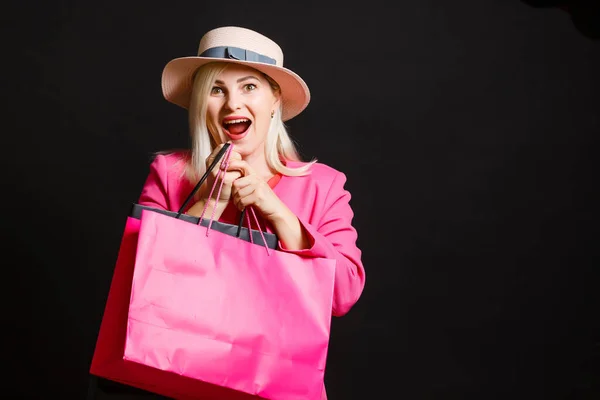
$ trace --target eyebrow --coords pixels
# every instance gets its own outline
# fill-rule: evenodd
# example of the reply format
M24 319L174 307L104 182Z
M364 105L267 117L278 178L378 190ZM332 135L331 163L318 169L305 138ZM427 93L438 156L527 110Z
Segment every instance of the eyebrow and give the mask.
M237 79L237 83L239 83L246 80L250 79L254 79L259 80L258 77L251 75L249 76L247 76ZM224 84L224 82L220 80L215 80L215 83L220 84Z

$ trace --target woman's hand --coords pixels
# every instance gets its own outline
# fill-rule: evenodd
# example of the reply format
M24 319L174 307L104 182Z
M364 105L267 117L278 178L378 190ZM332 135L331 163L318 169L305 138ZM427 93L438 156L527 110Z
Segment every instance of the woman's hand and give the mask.
M223 183L218 201L220 204L226 204L230 201L232 184L234 181L242 176L242 171L234 168L229 168L222 177ZM206 201L211 189L221 170L221 165L222 165L226 155L225 153L218 164L213 169L207 178L206 188L202 194L202 199ZM215 148L211 154L206 158L206 165L207 171L217 155L224 145L223 143ZM232 149L229 160L230 164L235 160L240 160L242 159L241 155ZM214 199L217 193L220 182L217 182L217 187L216 187L212 198Z
M228 171L241 171L242 176L233 181L231 191L231 200L238 209L242 210L247 207L251 206L262 214L265 219L272 220L283 214L287 208L279 198L273 191L266 181L259 176L250 166L247 162L240 159L231 159L229 165Z
M220 168L225 157L226 152L221 158L220 162L214 167L207 177L205 185L200 193L198 201L189 209L187 213L194 216L200 216L204 212L211 216L214 210L214 218L218 219L226 207L231 197L232 183L238 178L242 176L242 172L231 167L222 175L223 183L218 201L217 202L216 196L218 192L219 181L210 199L208 197L213 186L221 170ZM221 144L215 148L211 154L205 160L207 171L224 144ZM229 161L234 161L241 160L241 155L232 149Z
M260 212L264 218L270 222L279 239L281 246L286 249L293 250L298 250L310 248L310 240L308 234L303 227L297 217L279 198L264 179L254 172L248 163L242 160L237 159L229 161L229 170L242 171L243 176L235 180L232 185L232 194L231 199L237 208L242 210L246 207L251 206Z

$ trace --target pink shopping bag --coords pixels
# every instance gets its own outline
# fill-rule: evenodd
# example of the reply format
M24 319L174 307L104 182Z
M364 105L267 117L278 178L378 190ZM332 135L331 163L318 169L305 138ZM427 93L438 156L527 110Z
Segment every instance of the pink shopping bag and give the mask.
M335 260L322 258L308 258L269 248L261 243L245 241L204 226L191 224L162 214L144 210L141 215L136 257L132 282L124 356L126 360L216 386L270 399L301 400L321 400L329 339L335 267ZM252 208L249 212L258 223Z
M161 370L139 363L130 361L124 358L124 352L127 334L127 325L132 283L140 223L140 212L158 213L163 211L146 208L140 208L134 204L131 215L127 219L117 260L90 368L90 373L95 376L103 378L179 400L191 400L195 399L212 400L249 400L256 397L237 391L230 390L178 374ZM183 219L178 220L183 223L195 226Z
M184 206L177 212L158 209L137 204L133 204L131 211L126 220L118 255L90 367L90 374L96 376L180 400L204 399L209 400L247 400L256 396L210 384L175 373L165 371L142 364L124 359L124 355L131 290L142 212L158 213L186 224L208 226L208 221L182 213ZM232 236L242 241L250 241L265 240L269 248L276 248L277 237L270 233L248 229L239 225L233 225L211 220L210 229ZM187 198L191 198L226 151L225 147Z

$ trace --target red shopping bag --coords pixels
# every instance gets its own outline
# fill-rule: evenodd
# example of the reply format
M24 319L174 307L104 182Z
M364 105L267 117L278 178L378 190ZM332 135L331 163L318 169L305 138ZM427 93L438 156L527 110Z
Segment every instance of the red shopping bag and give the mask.
M206 226L190 224L163 214L142 210L126 333L124 359L129 361L212 385L268 399L303 400L320 400L323 394L325 369L329 339L335 268L335 259L310 258L268 248L266 241L246 241L210 228L213 218ZM253 209L248 207L247 217L259 225Z
M99 331L90 368L92 375L177 399L232 399L247 400L253 396L206 383L177 374L164 371L124 359L124 354L132 279L134 271L142 211L160 214L194 225L208 225L205 221L182 213L182 211L227 149L225 146L177 213L134 204L130 214L127 218ZM245 228L241 224L233 225L214 221L209 229L235 236L240 241L251 240L255 241L265 239L268 248L276 248L278 238L273 234Z

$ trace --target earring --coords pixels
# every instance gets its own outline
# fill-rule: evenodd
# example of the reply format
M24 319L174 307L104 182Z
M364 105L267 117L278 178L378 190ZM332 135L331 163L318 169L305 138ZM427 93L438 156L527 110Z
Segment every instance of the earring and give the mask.
M272 120L274 116L274 112L276 111L272 110L271 114L271 118Z

